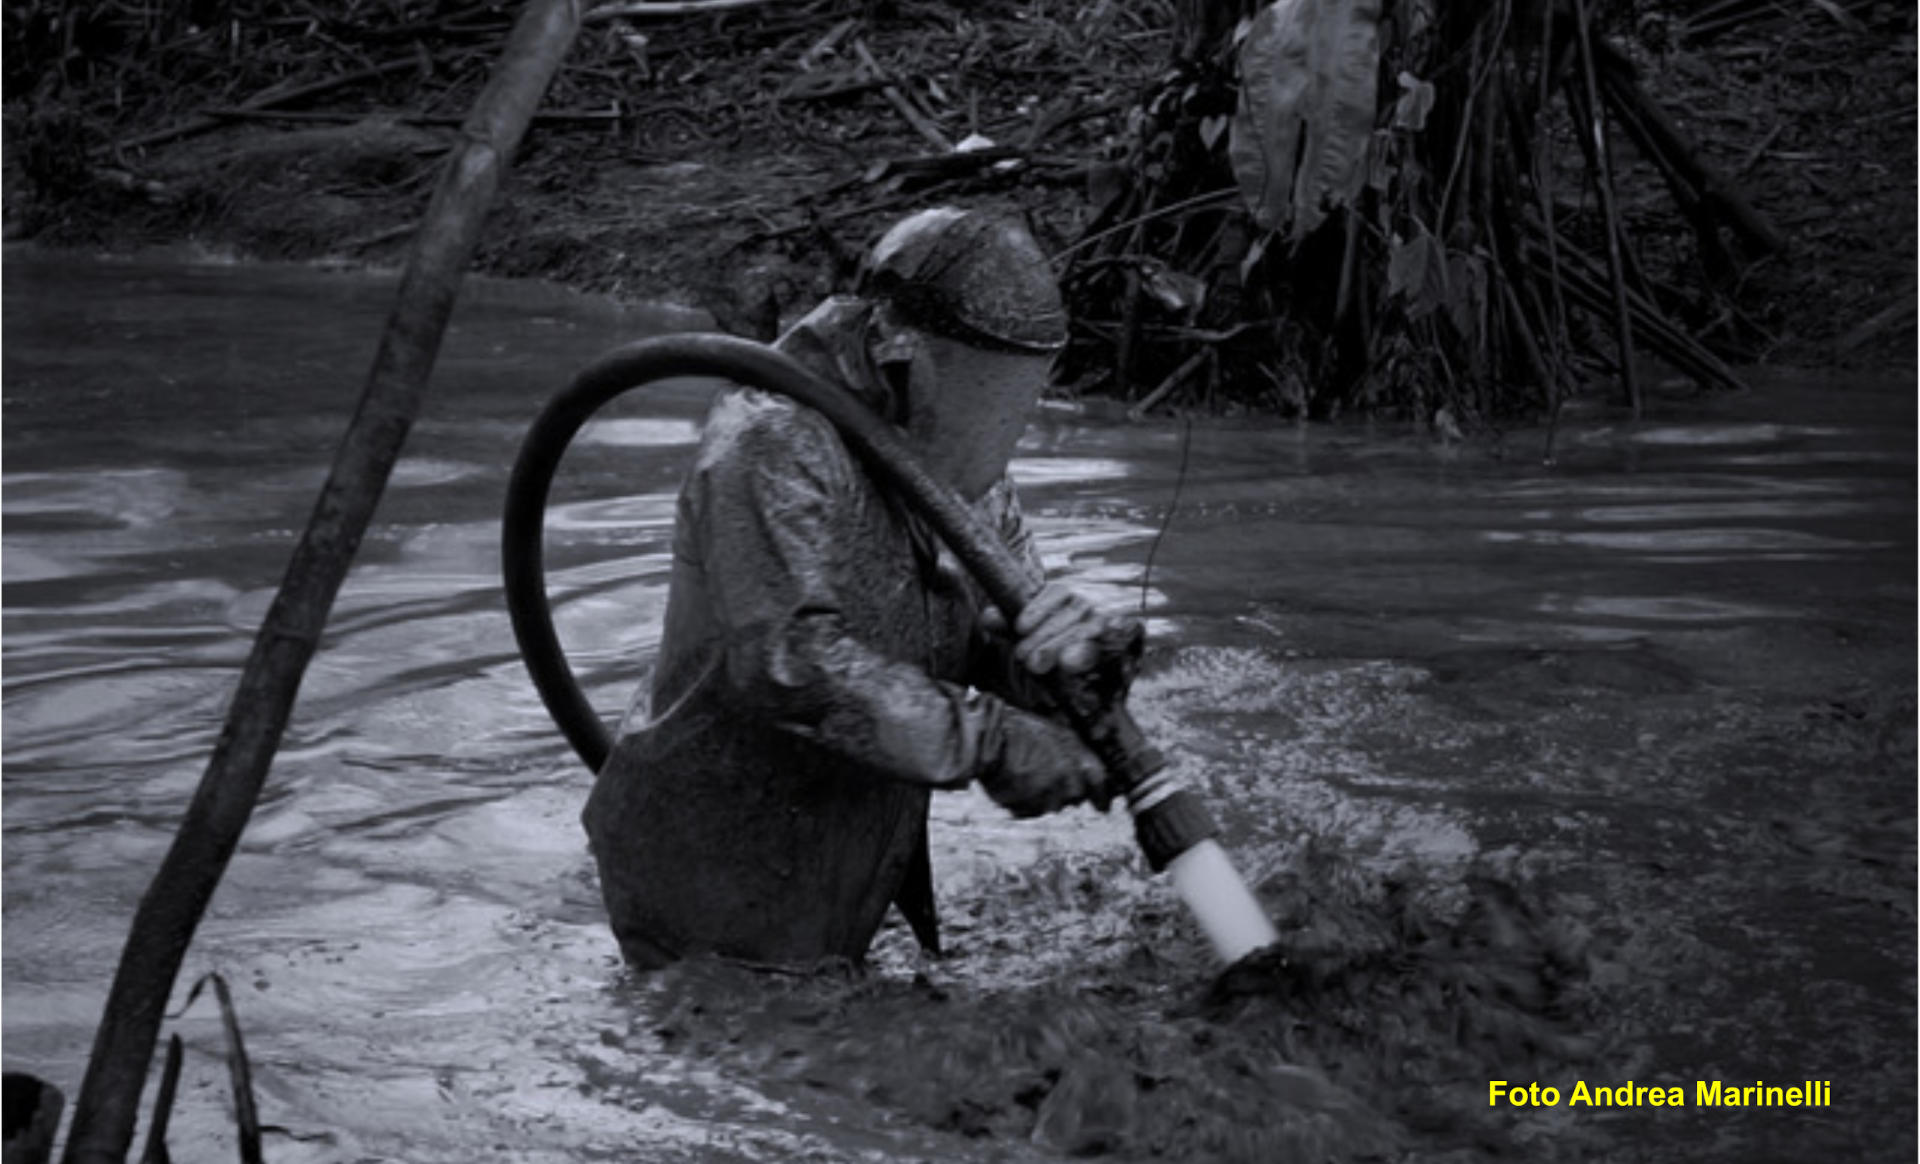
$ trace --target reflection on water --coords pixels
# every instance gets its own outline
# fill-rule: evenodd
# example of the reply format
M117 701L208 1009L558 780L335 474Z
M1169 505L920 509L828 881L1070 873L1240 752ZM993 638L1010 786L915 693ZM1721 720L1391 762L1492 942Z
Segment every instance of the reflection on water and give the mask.
M699 431L696 422L682 419L666 420L644 417L618 417L598 422L577 437L578 443L635 448L666 447L697 444Z
M1882 1150L1911 1123L1866 1078L1911 1079L1911 1030L1914 548L1912 394L1791 383L1642 426L1568 424L1555 469L1528 453L1539 433L1509 434L1503 455L1436 450L1407 435L1197 424L1190 434L1042 414L1015 464L1046 556L1111 603L1145 604L1156 645L1133 701L1143 725L1216 805L1243 867L1274 896L1311 841L1370 871L1412 867L1441 883L1472 861L1520 856L1557 872L1564 915L1614 944L1595 981L1621 988L1606 1076L1857 1077L1848 1126L1765 1125L1807 1151ZM974 792L938 797L934 857L955 957L921 967L898 929L882 935L880 985L687 1009L688 981L634 982L620 971L576 822L588 780L547 720L514 653L497 583L497 512L518 437L545 394L603 349L673 321L538 289L477 284L456 321L427 408L339 602L258 810L189 958L184 982L215 968L234 982L276 1160L531 1160L646 1159L1048 1159L1070 1146L1060 1100L951 1123L864 1079L855 1028L909 1017L930 1045L1076 990L1127 1016L1180 1014L1211 973L1165 890L1136 867L1123 823L1085 811L1015 823ZM5 1060L74 1092L125 927L211 748L242 658L312 501L385 310L390 283L363 275L151 261L94 262L9 250L5 271ZM684 382L618 406L581 438L548 518L550 580L563 636L598 706L617 713L658 641L676 488L708 389ZM218 1022L204 1002L177 1020L192 1063L173 1141L182 1158L229 1151ZM917 968L958 1002L944 1010L907 988ZM1143 577L1188 442L1180 505ZM1144 1155L1152 1119L1142 1114L1114 1143Z

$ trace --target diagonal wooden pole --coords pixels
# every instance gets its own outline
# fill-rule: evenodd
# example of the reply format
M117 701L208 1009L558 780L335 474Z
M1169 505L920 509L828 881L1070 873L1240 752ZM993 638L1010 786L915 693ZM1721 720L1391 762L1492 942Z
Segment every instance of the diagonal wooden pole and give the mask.
M477 243L485 213L525 129L581 23L579 0L527 0L485 88L461 130L462 141L448 162L423 222L361 397L305 530L252 648L215 749L176 837L136 913L108 999L77 1103L65 1154L66 1164L120 1164L132 1143L139 1102L167 1000L195 930L247 823L288 720L304 672L318 644L330 609L416 416L463 274Z

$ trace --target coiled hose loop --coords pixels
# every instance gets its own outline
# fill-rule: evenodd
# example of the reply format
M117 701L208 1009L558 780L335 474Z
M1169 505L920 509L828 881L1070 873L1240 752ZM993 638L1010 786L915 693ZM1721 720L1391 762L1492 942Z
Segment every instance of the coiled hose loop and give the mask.
M588 768L598 772L610 752L611 734L580 688L559 641L547 597L543 561L544 517L554 476L570 441L599 408L630 389L673 377L710 377L784 395L828 417L848 447L884 485L906 498L944 540L1013 624L1035 589L993 532L945 485L925 471L896 429L872 414L856 398L818 377L784 354L757 342L716 334L684 334L642 340L614 349L588 366L542 410L526 436L509 483L502 532L503 572L507 604L520 650L548 712ZM1122 703L1100 700L1070 678L1055 689L1071 723L1125 794L1146 791L1165 761L1140 732ZM1134 813L1141 842L1155 870L1215 830L1203 806L1183 787L1168 791L1163 780L1152 785L1154 801Z

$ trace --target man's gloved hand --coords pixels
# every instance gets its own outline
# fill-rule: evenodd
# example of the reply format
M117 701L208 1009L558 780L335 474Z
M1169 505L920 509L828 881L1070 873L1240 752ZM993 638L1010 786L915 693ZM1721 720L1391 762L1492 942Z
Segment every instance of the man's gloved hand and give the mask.
M1129 615L1101 611L1093 602L1061 581L1051 581L1024 607L1013 629L1017 640L1012 654L1016 663L1033 676L1044 677L1058 669L1063 677L1085 675L1085 683L1102 703L1123 699L1136 675L1144 645L1144 627ZM1004 618L991 607L982 617L991 633L1004 633Z
M999 747L978 776L983 789L999 804L1020 818L1035 817L1085 801L1105 812L1114 796L1104 767L1072 731L1051 721L1008 707L1001 721Z

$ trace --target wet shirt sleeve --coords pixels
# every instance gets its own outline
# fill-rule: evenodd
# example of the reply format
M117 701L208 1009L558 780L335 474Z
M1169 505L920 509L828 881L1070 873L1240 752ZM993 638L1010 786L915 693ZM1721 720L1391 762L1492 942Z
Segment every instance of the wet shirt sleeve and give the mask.
M1042 684L1012 658L1014 643L1007 633L992 633L977 624L969 647L968 682L1026 710L1049 714L1055 710L1055 703ZM1004 477L977 503L982 516L995 531L1035 588L1044 582L1047 574L1010 478Z
M739 428L734 446L697 469L695 514L721 643L726 689L739 708L883 776L931 786L959 786L976 777L999 732L1004 706L991 696L935 680L919 665L893 658L850 625L844 586L877 568L872 546L862 544L859 508L866 494L848 455L822 419L808 413L768 409Z

